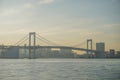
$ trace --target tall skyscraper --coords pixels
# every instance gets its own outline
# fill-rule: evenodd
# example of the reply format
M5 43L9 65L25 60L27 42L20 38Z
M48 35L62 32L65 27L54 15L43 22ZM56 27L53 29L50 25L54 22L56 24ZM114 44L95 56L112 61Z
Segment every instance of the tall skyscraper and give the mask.
M98 43L96 43L96 52L97 50L96 57L99 58L104 58L105 56L105 44L102 42Z

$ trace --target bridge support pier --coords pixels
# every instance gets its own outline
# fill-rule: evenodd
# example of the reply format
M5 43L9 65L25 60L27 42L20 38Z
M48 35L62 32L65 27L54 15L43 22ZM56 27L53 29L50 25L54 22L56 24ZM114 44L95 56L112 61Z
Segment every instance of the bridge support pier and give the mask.
M36 44L36 33L34 32L30 32L29 35L29 58L32 59L30 58L35 58L35 54L36 52L35 48ZM32 35L33 37L33 46L32 43ZM32 51L33 49L33 53Z
M89 58L89 53L88 49L92 50L92 39L87 39L87 54ZM90 56L92 53L93 52L90 52Z

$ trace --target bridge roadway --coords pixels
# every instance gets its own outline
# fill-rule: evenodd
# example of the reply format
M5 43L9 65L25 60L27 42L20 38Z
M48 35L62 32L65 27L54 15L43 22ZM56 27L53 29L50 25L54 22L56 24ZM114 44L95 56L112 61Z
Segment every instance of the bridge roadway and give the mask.
M41 48L53 48L66 49L78 50L83 51L96 52L98 51L94 50L90 50L88 48L88 50L83 48L79 48L66 46L35 46L35 50L36 49ZM10 48L14 47L18 47L22 49L22 48L25 49L23 48L29 49L29 48L33 49L34 47L34 46L29 46L31 47L27 46L0 46L0 50L1 49L5 48L3 49L8 48L12 47Z
M89 50L83 48L79 48L66 46L35 46L36 49L41 48L54 48L65 49L69 49L76 50L85 51L96 52L96 50L91 50L87 49ZM20 48L25 48L25 46L20 46ZM29 46L26 46L26 48L29 48ZM31 50L33 47L34 46L31 46Z

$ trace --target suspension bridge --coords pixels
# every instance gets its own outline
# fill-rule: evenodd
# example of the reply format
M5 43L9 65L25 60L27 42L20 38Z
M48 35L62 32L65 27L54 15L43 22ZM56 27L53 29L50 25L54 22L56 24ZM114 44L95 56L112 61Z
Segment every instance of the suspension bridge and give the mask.
M91 53L95 53L98 51L94 50L93 49L93 44L92 39L90 39L86 40L86 43L84 45L86 45L86 48L81 48L77 46L83 45L84 44L83 43L72 46L63 46L59 45L54 42L49 40L34 32L30 32L30 33L26 35L16 43L11 47L17 47L20 49L24 49L29 51L29 58L35 58L37 48L38 49L45 49L43 48L52 49L60 49L75 50L82 51L86 51L87 55L89 53L93 54ZM11 46L5 46L1 45L0 48L1 49L3 50L6 49L10 48ZM46 44L49 44L47 45L41 45L42 41L43 42Z

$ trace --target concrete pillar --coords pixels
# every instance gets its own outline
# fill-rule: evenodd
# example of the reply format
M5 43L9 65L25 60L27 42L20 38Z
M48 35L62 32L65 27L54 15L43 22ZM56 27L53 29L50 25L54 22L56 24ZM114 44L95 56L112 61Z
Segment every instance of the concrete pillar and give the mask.
M34 32L30 32L29 35L29 58L35 58L35 57L36 49L35 51L36 47L35 49L36 45L36 33ZM33 46L32 43L32 38L31 38L33 35ZM32 54L32 50L33 48L33 52Z
M89 55L89 53L88 49L91 50L92 50L92 39L87 39L87 55ZM93 53L91 52L90 52L91 54Z

